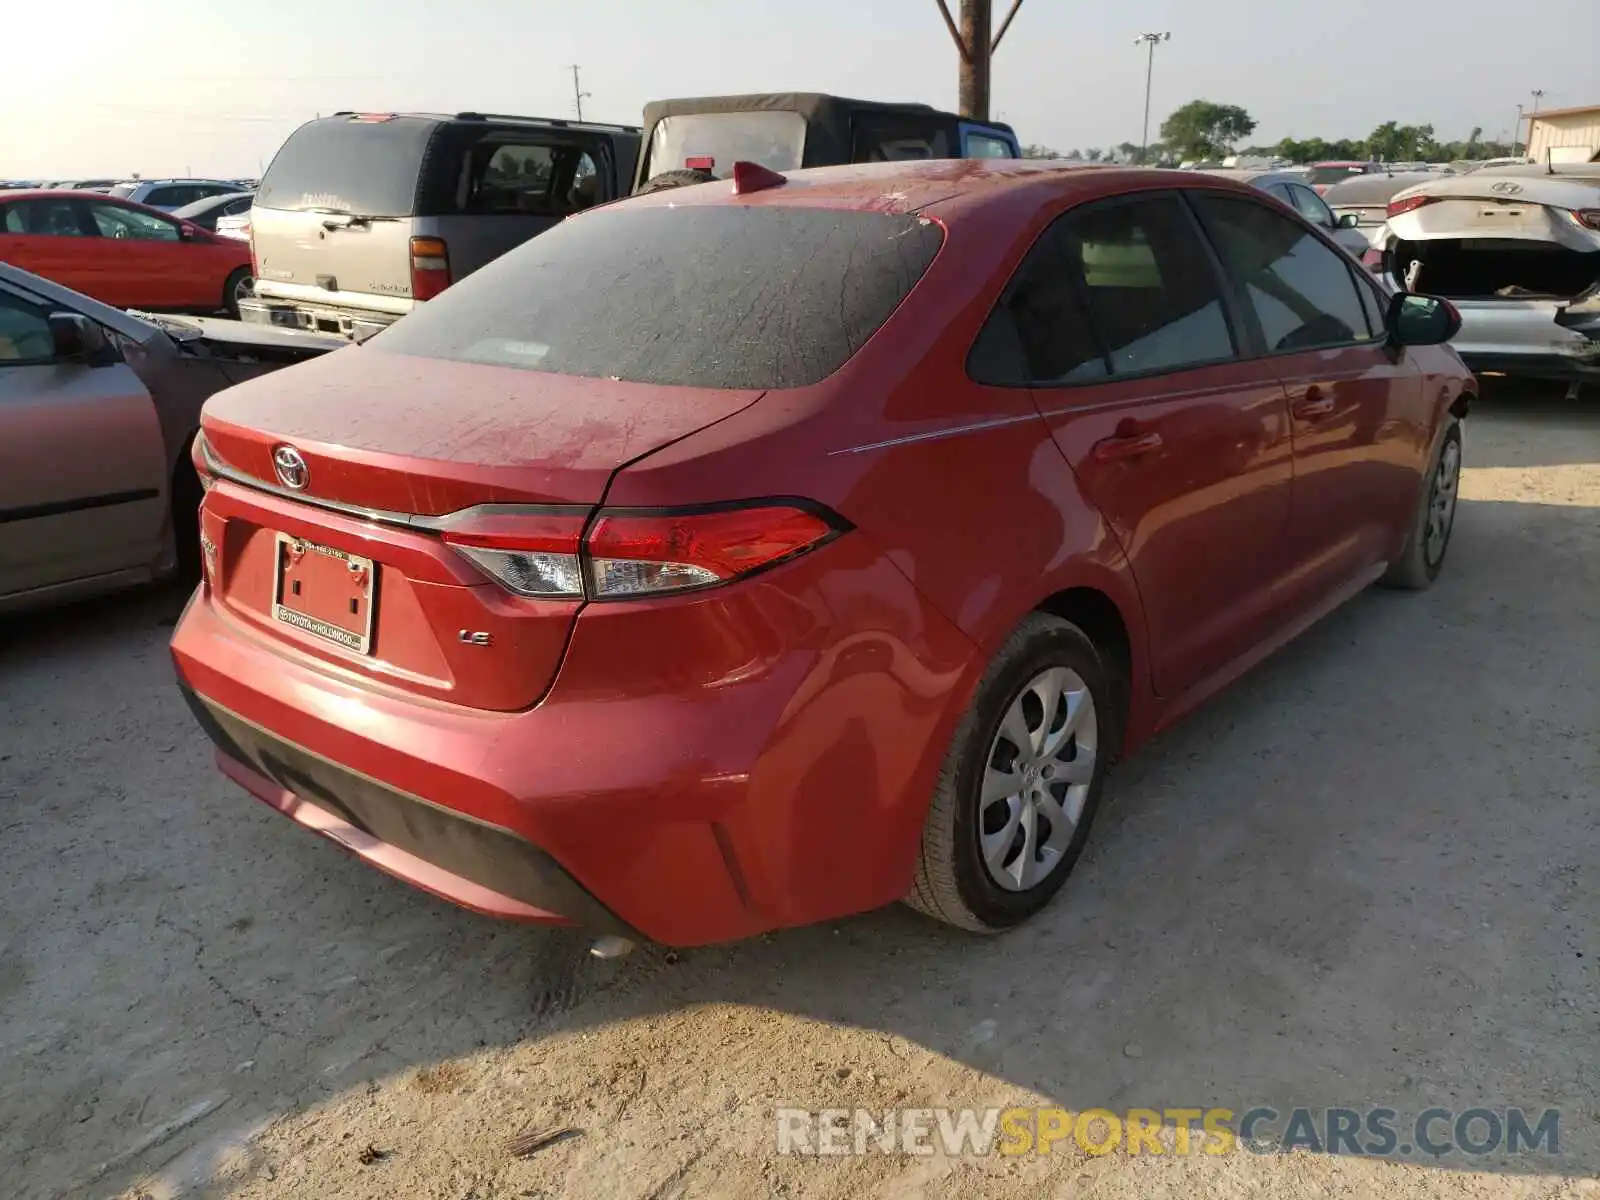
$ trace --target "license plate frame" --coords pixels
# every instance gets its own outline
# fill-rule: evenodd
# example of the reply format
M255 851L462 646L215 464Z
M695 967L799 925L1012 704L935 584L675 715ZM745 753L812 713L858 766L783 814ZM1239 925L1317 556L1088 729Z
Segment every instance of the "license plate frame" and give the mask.
M370 655L378 588L378 567L371 559L306 539L279 532L275 536L275 549L271 614L274 620L315 638L318 642L334 645L361 656ZM296 594L292 585L311 581L290 578L290 572L310 555L318 556L310 562L318 568L316 574L329 575L334 563L343 563L349 585L338 593L346 602L355 601L358 607L357 630L284 602ZM285 596L285 581L291 585L291 596ZM324 581L324 587L332 587L332 579Z

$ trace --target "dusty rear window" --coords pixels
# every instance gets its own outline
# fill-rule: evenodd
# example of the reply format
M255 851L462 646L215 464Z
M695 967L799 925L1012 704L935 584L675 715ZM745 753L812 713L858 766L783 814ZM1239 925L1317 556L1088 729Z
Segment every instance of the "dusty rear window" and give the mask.
M423 305L366 344L374 350L572 375L671 385L747 389L787 388L814 384L844 364L882 324L927 269L943 240L939 225L914 216L807 208L722 206L622 207L570 220L501 257Z
M423 157L429 141L438 126L436 121L404 117L368 120L336 117L309 122L296 130L278 151L262 179L255 203L261 207L282 210L317 210L378 217L400 217L415 214Z

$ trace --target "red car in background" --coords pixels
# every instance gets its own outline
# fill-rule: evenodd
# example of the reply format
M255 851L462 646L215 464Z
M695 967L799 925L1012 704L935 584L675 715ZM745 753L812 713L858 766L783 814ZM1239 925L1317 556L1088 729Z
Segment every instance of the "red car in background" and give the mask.
M899 900L973 931L1014 926L1050 901L1082 851L1109 766L1371 582L1428 587L1449 546L1471 377L1446 343L1460 321L1447 301L1384 292L1320 230L1255 188L1202 175L975 159L887 163L775 173L740 162L732 180L637 197L575 216L491 263L366 342L210 398L193 455L203 483L204 574L171 643L183 691L228 776L259 799L388 872L470 908L518 920L577 923L614 937L691 945L840 916Z
M112 197L78 191L0 191L0 259L113 306L158 311L212 313L223 310L236 317L238 297L248 294L252 274L249 244L221 237L159 210Z

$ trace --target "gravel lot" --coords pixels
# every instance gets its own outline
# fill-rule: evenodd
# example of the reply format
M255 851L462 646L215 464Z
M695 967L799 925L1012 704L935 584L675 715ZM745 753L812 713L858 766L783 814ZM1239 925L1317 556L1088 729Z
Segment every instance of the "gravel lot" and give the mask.
M588 960L576 935L498 925L445 907L356 863L224 784L173 688L165 644L183 596L147 592L0 626L0 1062L0 1173L8 1197L436 1198L751 1196L1600 1196L1600 759L1600 405L1541 392L1490 398L1468 424L1465 496L1444 580L1429 594L1365 594L1120 770L1080 871L1042 920L1005 938L969 941L898 910L680 956L647 948L616 964ZM1014 1104L1111 1108L1340 1106L1560 1108L1560 1157L1400 1162L1339 1156L1089 1157L1064 1142L1050 1158L777 1157L774 1108ZM517 1133L566 1127L579 1132L524 1159L506 1148Z

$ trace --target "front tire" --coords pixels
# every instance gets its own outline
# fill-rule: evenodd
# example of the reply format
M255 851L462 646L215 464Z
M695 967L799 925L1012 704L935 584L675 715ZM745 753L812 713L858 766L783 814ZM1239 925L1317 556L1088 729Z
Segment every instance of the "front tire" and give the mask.
M1062 886L1084 848L1098 806L1119 723L1114 707L1117 694L1107 662L1080 628L1058 617L1036 612L1021 624L996 654L957 730L937 784L924 830L916 877L905 903L940 921L974 932L996 932L1019 924L1043 908Z
M1451 416L1428 475L1424 482L1404 550L1380 581L1384 586L1406 590L1423 590L1431 586L1440 574L1453 530L1458 497L1463 445L1460 419Z

